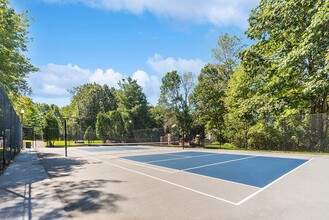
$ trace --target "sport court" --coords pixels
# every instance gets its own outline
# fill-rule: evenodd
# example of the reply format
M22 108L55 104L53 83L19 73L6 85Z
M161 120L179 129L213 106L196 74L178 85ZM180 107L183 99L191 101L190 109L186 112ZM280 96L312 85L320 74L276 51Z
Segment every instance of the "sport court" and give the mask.
M101 146L99 147L91 147L79 148L79 152L85 152L93 155L92 159L104 162L108 165L116 167L126 171L141 175L145 178L150 178L159 182L167 184L201 195L233 205L238 206L246 202L273 184L309 162L310 159L280 157L245 154L224 153L185 149L186 150L168 148L164 149L154 148L150 148L147 146Z

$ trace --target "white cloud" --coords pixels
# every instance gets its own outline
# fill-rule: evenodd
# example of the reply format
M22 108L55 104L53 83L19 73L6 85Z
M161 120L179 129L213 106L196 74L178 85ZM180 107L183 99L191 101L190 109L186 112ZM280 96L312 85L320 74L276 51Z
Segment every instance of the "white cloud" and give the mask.
M39 67L40 71L31 74L27 80L29 84L33 89L33 98L39 102L44 102L49 104L53 103L62 106L68 104L71 96L67 90L77 86L80 86L86 83L91 83L95 82L102 85L107 84L114 87L118 87L117 82L124 77L120 72L116 72L112 69L103 70L99 69L92 71L88 69L84 69L76 65L69 64L65 65L49 64L48 65ZM65 102L62 100L66 100Z
M226 26L233 25L239 27L245 27L247 23L247 19L251 9L259 3L259 0L214 0L207 0L203 1L197 0L181 0L177 1L159 0L42 0L49 3L75 3L79 2L94 8L97 8L114 11L127 11L134 14L141 14L146 11L151 13L159 17L162 17L184 21L188 21L200 23L210 23L219 26Z
M121 73L117 72L116 72L112 69L108 69L104 71L101 69L96 69L94 73L89 77L90 82L95 82L101 85L107 84L108 86L118 88L118 82L124 77Z
M160 94L161 79L157 76L151 75L152 76L149 75L145 72L141 70L139 70L135 72L132 77L133 79L137 80L137 83L142 87L144 92L147 96L148 100L151 104L156 105L157 102Z
M27 81L33 89L33 93L32 98L37 102L52 104L55 104L59 106L63 106L69 104L71 96L67 90L77 86L80 86L86 83L97 83L101 85L107 84L108 86L118 88L118 82L126 76L109 68L105 70L101 69L97 69L93 71L88 69L84 69L76 65L69 64L65 65L48 64L48 65L39 67L40 71L35 73L32 73ZM132 75L132 78L137 80L138 84L142 87L151 104L156 104L159 95L160 79L155 76L149 76L146 72L139 70Z
M118 82L123 78L127 76L110 68L104 70L99 68L94 70L85 69L73 64L62 65L52 64L47 64L49 65L39 67L40 71L31 74L27 81L32 88L34 95L31 97L37 102L42 102L50 104L55 104L59 106L63 106L69 104L71 96L67 90L77 86L80 86L86 83L97 83L101 85L107 84L108 86L118 88ZM168 71L176 70L181 73L186 72L191 72L198 74L205 64L206 63L199 59L184 59L180 58L176 59L172 57L165 58L158 54L156 54L147 60L147 63L154 72L154 74L150 74L142 70L137 70L130 76L136 80L143 90L147 97L149 102L154 105L156 104L160 94L161 79Z
M42 85L44 86L43 87L45 94L56 95L60 96L65 95L66 95L66 89L58 87L57 85L51 85L46 83Z
M201 69L205 66L206 62L203 61L199 59L184 59L180 58L176 59L172 57L169 57L165 58L158 54L154 54L154 56L149 58L147 62L147 63L154 71L162 76L163 76L168 72L175 70L176 70L180 73L189 72L191 72L195 74L199 74Z

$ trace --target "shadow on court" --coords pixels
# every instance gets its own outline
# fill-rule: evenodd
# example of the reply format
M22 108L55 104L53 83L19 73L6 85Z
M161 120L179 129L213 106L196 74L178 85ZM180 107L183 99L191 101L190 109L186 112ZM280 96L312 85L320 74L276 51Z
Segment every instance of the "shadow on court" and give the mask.
M104 193L101 189L108 183L121 183L121 181L111 180L98 179L94 180L90 180L74 181L62 182L61 186L56 186L55 189L59 197L62 201L64 206L64 210L68 212L70 217L72 212L77 211L83 213L87 213L96 212L99 210L106 208L107 212L115 212L119 209L115 202L121 201L126 199L120 195L109 193Z
M68 157L62 157L61 155L53 153L48 153L38 152L39 160L40 158L41 163L51 178L62 177L68 176L72 174L72 172L75 172L81 169L83 169L83 165L88 163L89 162L83 159L71 159Z
M125 181L108 179L94 179L90 178L82 180L73 178L74 175L84 170L87 166L99 164L103 162L94 162L88 161L82 158L76 158L72 159L68 157L64 157L58 154L50 153L38 152L41 163L51 179L53 187L62 203L64 209L67 213L69 217L79 216L77 212L82 214L93 213L106 209L107 212L116 212L118 209L117 201L122 201L127 199L119 194L110 193L105 190L107 184L119 184Z

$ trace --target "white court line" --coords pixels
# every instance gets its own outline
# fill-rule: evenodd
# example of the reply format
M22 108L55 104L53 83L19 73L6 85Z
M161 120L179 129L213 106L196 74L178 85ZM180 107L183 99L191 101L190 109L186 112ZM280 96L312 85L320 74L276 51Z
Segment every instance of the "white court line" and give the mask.
M110 165L113 166L129 171L135 173L151 178L168 184L173 185L177 187L181 188L194 192L208 197L221 201L234 205L238 205L237 204L231 201L218 197L212 195L196 190L193 189L185 186L168 181L160 178L149 175L144 173L127 168L122 166L110 163L106 161L100 160L96 158L94 158L90 157L93 159Z
M258 156L250 156L248 157L240 158L226 161L209 164L195 167L191 167L186 169L179 170L171 168L165 167L174 171L168 171L160 168L156 168L155 166L160 167L164 167L160 165L150 164L153 161L149 162L144 162L134 161L132 162L131 160L123 158L120 158L120 160L126 163L127 163L144 167L161 171L169 173L175 173L179 172L186 171L199 168L211 166L228 163L238 161L253 158ZM162 162L175 160L188 159L192 159L196 157L188 157L186 158L173 159L154 161L157 162ZM205 156L211 156L209 155L202 155ZM202 157L200 156L195 156L198 157ZM218 179L220 178L216 178L214 179ZM242 184L245 185L247 184Z
M235 204L238 206L244 203L252 198L269 187L271 186L285 177L296 170L305 165L314 159L315 158L311 158L311 159L304 163L300 165L294 169L285 174L269 184L252 194L245 198L239 202Z
M244 160L257 157L258 156L250 156L248 157L240 158L226 161L214 163L200 166L194 167L189 168L175 171L176 172L186 171L194 169L206 167L211 166L223 164L232 162Z
M194 158L204 157L208 156L212 156L223 155L221 154L216 154L218 155L214 154L206 154L208 155L192 156L181 156L181 158L164 159L160 160L157 160L145 162L142 163L147 163L147 164L149 163L162 162L166 161L179 160ZM165 153L168 154L173 154L171 153Z
M156 166L158 165L151 166L153 165L151 164L144 165L146 164L144 163L139 162L135 161L133 162L131 161L126 159L120 158L120 161L130 164L136 165L152 169L165 172L169 173L173 173L178 171L177 170L173 171L167 171L167 170L155 167ZM104 156L101 157L105 158ZM169 167L168 169L170 169Z

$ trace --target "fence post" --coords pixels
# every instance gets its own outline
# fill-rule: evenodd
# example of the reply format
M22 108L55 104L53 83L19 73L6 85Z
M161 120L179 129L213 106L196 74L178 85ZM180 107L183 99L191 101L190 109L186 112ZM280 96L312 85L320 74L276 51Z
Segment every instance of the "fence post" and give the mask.
M65 157L67 157L67 127L66 118L64 118L64 132L65 146Z

